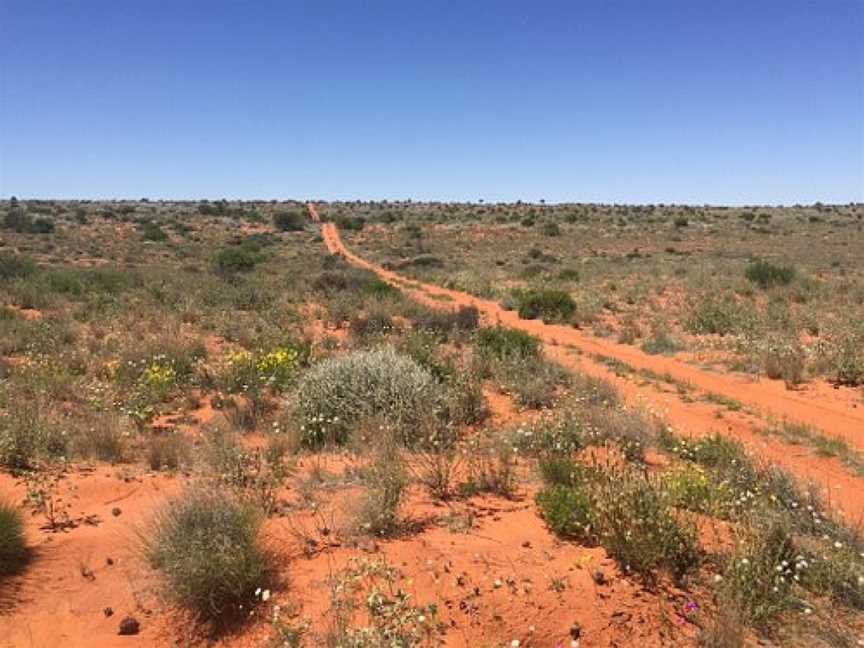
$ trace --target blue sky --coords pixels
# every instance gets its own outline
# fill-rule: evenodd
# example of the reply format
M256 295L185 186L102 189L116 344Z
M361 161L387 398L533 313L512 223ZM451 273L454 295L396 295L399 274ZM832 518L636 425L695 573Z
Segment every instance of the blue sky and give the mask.
M259 1L1 0L0 19L0 195L25 197L232 198L383 198L646 202L776 203L864 201L864 0L627 0L547 2L401 0L397 2Z

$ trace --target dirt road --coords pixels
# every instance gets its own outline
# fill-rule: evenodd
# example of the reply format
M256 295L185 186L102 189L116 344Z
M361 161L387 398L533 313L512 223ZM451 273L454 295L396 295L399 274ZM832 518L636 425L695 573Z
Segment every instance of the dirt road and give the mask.
M354 265L372 271L416 300L435 308L453 308L470 305L477 307L486 324L499 324L529 332L543 342L548 355L563 365L586 373L610 378L630 402L661 412L674 426L696 435L718 431L736 436L768 459L782 464L803 478L822 484L829 501L859 519L864 519L864 499L859 494L864 488L864 480L851 474L838 459L818 456L799 446L792 446L757 433L771 421L789 420L809 424L825 435L842 438L853 448L864 449L864 408L857 407L849 394L832 389L827 385L815 385L805 392L790 391L783 383L737 374L720 374L667 357L646 354L637 348L594 337L572 327L519 318L517 313L505 310L497 303L460 292L414 281L374 264L352 252L345 246L334 222L323 222L321 226L322 237L329 252L341 256ZM615 375L595 357L601 356L622 362L635 369L666 377L696 390L742 404L746 413L727 412L719 419L717 407L707 403L691 401L652 385L638 385L632 380ZM319 224L321 220L314 204L307 203L311 220Z

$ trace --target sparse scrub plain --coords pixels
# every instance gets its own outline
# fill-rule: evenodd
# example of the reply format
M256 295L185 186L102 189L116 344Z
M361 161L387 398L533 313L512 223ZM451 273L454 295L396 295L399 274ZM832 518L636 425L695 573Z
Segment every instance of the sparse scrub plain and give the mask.
M741 637L795 646L844 645L861 623L864 543L851 522L860 512L861 447L837 422L858 416L864 378L861 269L849 252L860 239L859 206L759 208L749 220L735 207L416 203L321 203L319 224L299 202L19 201L0 204L15 224L51 220L53 231L4 227L0 258L0 499L0 551L3 586L22 593L0 617L0 631L18 632L41 597L56 608L60 593L32 590L31 575L55 572L41 548L51 536L68 543L55 568L81 576L114 634L124 602L111 593L134 589L142 639L165 635L181 645L233 640L276 645L432 645L462 641L452 628L468 613L494 645L570 642L576 630L597 643L631 640L632 628L605 622L622 606L639 613L648 634L678 645L739 646ZM381 267L361 267L332 244L335 225L348 250ZM798 478L822 470L840 487L828 491ZM818 402L827 424L797 418L807 405ZM194 631L172 625L175 612L196 620ZM139 531L140 543L118 531L124 524ZM539 602L549 614L538 619L528 602ZM589 598L573 604L570 587ZM458 292L434 293L427 284Z

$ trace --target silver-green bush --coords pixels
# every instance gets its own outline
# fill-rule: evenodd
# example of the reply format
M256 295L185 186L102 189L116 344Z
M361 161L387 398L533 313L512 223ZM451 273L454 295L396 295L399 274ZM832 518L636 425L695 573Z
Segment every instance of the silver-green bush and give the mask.
M442 388L429 371L388 345L369 350L362 350L327 359L311 369L300 381L294 394L292 406L301 427L301 438L304 444L314 446L330 443L340 444L346 442L354 424L370 417L378 417L386 421L389 427L405 443L414 443L421 420L438 414L442 397Z

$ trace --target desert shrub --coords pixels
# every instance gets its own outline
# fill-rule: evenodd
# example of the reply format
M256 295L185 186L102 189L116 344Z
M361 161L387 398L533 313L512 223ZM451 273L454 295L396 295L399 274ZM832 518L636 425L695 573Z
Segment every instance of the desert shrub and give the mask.
M321 645L340 648L416 648L441 645L444 625L439 620L436 604L418 605L414 603L412 597L399 586L400 573L381 559L371 560L357 557L349 559L348 568L337 574L332 585L331 597L332 608L329 614L331 621L325 640Z
M166 580L170 595L202 620L222 621L248 611L255 601L255 590L267 586L270 580L270 558L262 545L260 536L261 516L256 509L218 491L191 490L166 503L158 513L142 538L145 552L151 566L160 571Z
M334 219L334 221L339 228L350 231L359 231L363 229L365 225L365 219L361 217L339 216Z
M542 230L544 235L552 237L557 237L561 235L561 230L558 224L554 222L548 222L544 224Z
M515 295L517 311L520 318L527 319L541 318L545 322L568 322L576 312L577 305L569 293L560 290L548 289L539 291L531 290L518 291Z
M512 394L520 407L531 409L538 409L551 406L555 402L559 386L566 385L568 374L557 365L540 356L529 357L509 356L494 363L492 371L495 379L501 388Z
M699 558L695 526L685 520L675 511L668 494L659 483L644 474L628 469L611 469L604 472L596 490L594 520L600 542L625 571L634 571L649 583L655 582L657 569L666 568L675 579L680 579L697 565Z
M831 335L827 353L828 359L829 372L833 380L840 384L855 386L864 384L864 328L849 327Z
M668 354L675 353L682 350L683 346L679 340L674 337L668 327L662 324L654 326L650 337L645 340L641 346L642 350L650 354Z
M442 310L416 307L410 315L416 329L444 334L454 331L467 331L476 329L479 324L479 310L473 306L461 306L455 310Z
M732 296L721 296L707 295L692 305L690 311L685 320L685 328L690 332L696 334L709 334L728 335L736 332L744 326L746 318L742 308Z
M492 328L482 328L478 332L475 344L480 354L496 359L504 359L510 357L526 358L539 356L541 341L528 333L517 329L511 329L500 326Z
M570 282L578 282L580 279L580 274L578 270L570 268L563 268L557 275L557 279L561 281Z
M205 459L212 468L217 487L229 489L238 501L247 502L268 515L276 513L280 508L279 492L293 471L293 465L285 459L289 446L284 436L273 436L266 447L244 448L237 440L237 436L220 424L206 429L207 436L204 454Z
M799 565L789 526L782 517L768 514L753 518L750 522L742 527L744 537L740 539L738 548L730 558L723 578L724 586L720 596L740 608L747 622L763 629L767 627L768 622L794 605L793 590Z
M445 381L445 392L443 398L443 410L447 421L454 425L472 425L482 422L488 415L485 397L482 390L482 382L474 372L468 371L459 371L450 374Z
M796 275L795 267L783 265L777 265L763 259L759 259L752 262L745 270L745 277L753 283L764 289L779 285L787 285L792 282Z
M80 421L73 433L72 443L73 449L78 456L114 463L123 461L127 456L126 431L119 417L109 414L96 414L87 417Z
M26 256L5 252L0 252L0 280L5 280L26 277L35 273L36 267L32 259Z
M358 351L327 359L310 369L299 382L293 400L296 415L302 427L302 435L305 445L316 446L329 442L340 444L347 440L353 424L364 418L377 417L384 419L402 441L412 443L417 423L427 417L436 415L441 401L441 388L430 372L389 345L374 349Z
M222 273L227 273L248 272L254 269L257 264L263 260L263 256L259 251L240 246L232 246L220 249L216 254L214 259L217 270Z
M683 508L697 512L714 515L721 518L727 517L727 511L731 504L731 494L724 483L717 484L706 471L696 466L685 464L674 469L664 474L663 479L665 487L674 505Z
M592 506L591 499L582 489L559 485L554 485L538 492L535 499L544 520L552 532L561 537L587 540L591 538L592 520Z
M758 353L763 370L770 379L782 379L788 384L797 385L804 381L806 365L806 358L804 349L798 340L793 337L770 336L761 343Z
M444 353L444 349L439 342L439 336L427 330L418 330L412 329L399 337L396 342L398 350L408 356L428 371L439 381L447 381L457 371L453 358Z
M282 231L302 231L305 227L307 219L305 213L301 211L280 211L273 214L273 223L276 228Z
M364 491L355 507L354 522L356 531L381 537L392 535L400 529L401 525L400 509L408 482L408 478L399 451L398 445L388 438L376 440L377 449L372 463L365 468L363 475ZM389 432L385 429L383 433L385 437Z
M146 221L141 226L144 241L159 242L163 242L168 240L168 235L164 232L159 224L151 221Z
M0 465L15 472L32 468L39 458L65 456L68 452L68 438L56 425L45 416L42 403L30 400L22 401L14 407L0 414Z
M24 532L24 522L20 512L13 505L0 501L0 576L13 573L21 568L27 558L28 554Z
M356 313L351 316L349 323L351 333L361 339L364 339L371 336L385 334L397 328L389 311L379 306L373 306L367 310L365 314Z
M189 441L181 433L175 432L153 435L148 440L145 447L145 456L147 463L151 470L158 471L162 470L175 471L191 463L191 449Z
M550 449L541 455L538 464L541 476L545 484L552 486L576 487L584 482L587 469L584 465L573 460L568 453L563 453L558 449Z
M468 495L486 491L509 499L515 493L518 482L516 472L516 451L510 439L502 435L492 434L487 431L469 441L466 451L468 476L466 482L459 485L462 493Z

